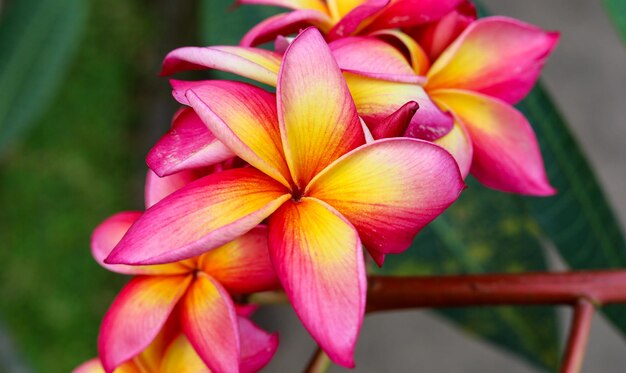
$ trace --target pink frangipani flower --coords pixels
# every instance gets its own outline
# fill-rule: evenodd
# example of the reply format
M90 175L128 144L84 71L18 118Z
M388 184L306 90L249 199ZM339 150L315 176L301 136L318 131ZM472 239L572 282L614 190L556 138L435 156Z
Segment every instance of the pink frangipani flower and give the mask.
M198 179L149 208L128 231L106 260L107 263L140 265L165 263L190 258L229 242L254 228L267 218L269 251L272 264L296 312L307 329L334 362L348 367L353 366L353 352L365 309L366 277L362 244L381 262L385 254L404 252L418 232L457 199L465 185L452 155L438 146L418 139L396 138L366 143L366 136L344 78L325 41L317 30L310 28L301 33L288 48L280 65L276 95L245 83L222 81L187 82L173 81L174 95L178 101L193 108L215 137L251 166L221 172Z

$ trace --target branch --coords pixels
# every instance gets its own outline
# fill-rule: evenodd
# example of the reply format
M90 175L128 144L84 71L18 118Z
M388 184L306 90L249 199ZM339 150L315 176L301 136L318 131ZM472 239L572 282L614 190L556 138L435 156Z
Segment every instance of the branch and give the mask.
M561 373L577 373L581 371L583 361L590 331L595 308L589 301L582 298L575 307L568 342L561 369Z
M326 373L329 369L331 365L331 361L327 355L320 349L322 348L317 348L316 352L312 357L305 371L307 373Z

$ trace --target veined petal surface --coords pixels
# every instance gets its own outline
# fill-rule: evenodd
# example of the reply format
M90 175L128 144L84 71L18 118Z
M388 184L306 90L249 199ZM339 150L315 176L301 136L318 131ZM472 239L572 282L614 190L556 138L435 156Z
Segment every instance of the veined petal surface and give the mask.
M306 197L298 202L288 201L270 218L269 227L270 250L272 261L291 303L305 327L317 342L334 362L345 367L352 367L355 344L363 318L366 292L366 281L363 255L358 234L349 222L325 203Z
M175 115L172 127L156 144L150 151L146 159L146 163L157 175L162 177L186 170L209 166L231 158L236 155L212 134L192 108L183 108Z
M281 60L281 56L273 52L261 49L231 46L212 46L210 47L182 47L171 52L165 57L162 68L161 75L166 76L180 71L193 70L214 69L232 73L273 86L276 84L276 79Z
M558 41L558 33L548 32L517 20L505 17L488 17L476 21L469 25L459 37L446 49L432 66L428 74L427 90L431 92L438 89L449 88L470 90L493 96L512 104L516 103L526 96L536 81L548 56Z
M181 309L182 328L189 341L205 364L214 372L239 372L240 346L240 341L237 317L234 306L229 294L215 280L200 271L186 294Z
M433 220L457 199L464 186L457 164L453 157L441 147L425 141L406 138L395 138L376 141L361 147L342 157L318 175L307 188L304 194L322 200L335 208L355 226L365 246L381 253L398 253L404 251L412 242L415 235L425 226Z
M106 260L108 264L160 264L189 258L225 244L251 230L273 212L290 197L286 188L256 169L248 167L223 171L199 179L170 195L146 211L129 230Z
M139 276L132 279L120 292L109 309L103 320L98 341L99 356L105 371L111 372L121 364L139 354L155 339L179 300L183 296L193 276L188 276Z
M299 35L288 48L284 56L277 87L278 116L285 154L293 179L297 187L304 188L314 175L343 154L365 143L365 138L355 106L342 74L327 45L319 31L313 28L309 28Z
M555 193L547 178L543 161L535 135L529 123L521 113L505 102L485 95L461 90L440 90L433 96L435 100L450 108L461 121L469 134L473 147L473 160L471 168L472 174L482 183L492 188L507 192L541 196L547 196Z
M280 284L270 261L267 238L268 234L266 226L258 226L247 233L216 249L203 254L199 260L199 267L214 278L231 293L240 294L271 290L279 288Z

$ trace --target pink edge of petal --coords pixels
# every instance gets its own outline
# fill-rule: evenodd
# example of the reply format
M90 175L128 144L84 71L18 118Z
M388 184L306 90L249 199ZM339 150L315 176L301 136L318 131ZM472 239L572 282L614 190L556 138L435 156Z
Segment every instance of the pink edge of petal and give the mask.
M260 328L247 318L239 315L238 319L241 342L241 350L240 369L241 373L251 373L258 372L270 362L274 355L279 345L279 338L278 333L269 333Z
M341 19L339 21L328 33L329 40L334 40L352 35L358 31L364 25L364 21L377 13L387 6L390 2L390 0L369 0L353 9Z
M99 359L98 358L94 358L92 359L87 361L83 363L77 367L71 372L73 373L100 373L104 371L104 370Z
M111 252L130 227L143 213L139 211L125 211L113 215L99 224L93 232L91 238L91 251L96 262L106 269L111 271L123 274L138 274L134 267L122 265L109 265L104 262L106 258Z
M197 172L188 170L179 172L168 176L160 177L151 170L147 170L146 181L144 189L144 200L146 209L149 208L177 190L178 190L195 180L200 176Z
M268 18L255 26L247 32L241 40L240 45L248 47L254 46L272 41L279 35L287 35L296 33L302 29L312 25L326 31L331 27L333 22L326 14L313 10L296 10L291 12L276 15Z

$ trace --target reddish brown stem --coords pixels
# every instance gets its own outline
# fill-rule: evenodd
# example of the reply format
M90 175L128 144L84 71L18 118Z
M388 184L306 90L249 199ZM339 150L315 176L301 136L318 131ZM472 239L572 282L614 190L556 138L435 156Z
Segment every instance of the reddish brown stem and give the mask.
M582 298L575 307L566 350L561 368L561 373L577 373L581 371L582 366L595 309L594 305Z
M368 301L368 312L412 308L458 307L488 305L554 304L575 305L583 298L597 306L612 303L626 303L626 271L620 269L614 271L585 271L558 273L537 273L425 277L383 277L373 276L369 278Z

